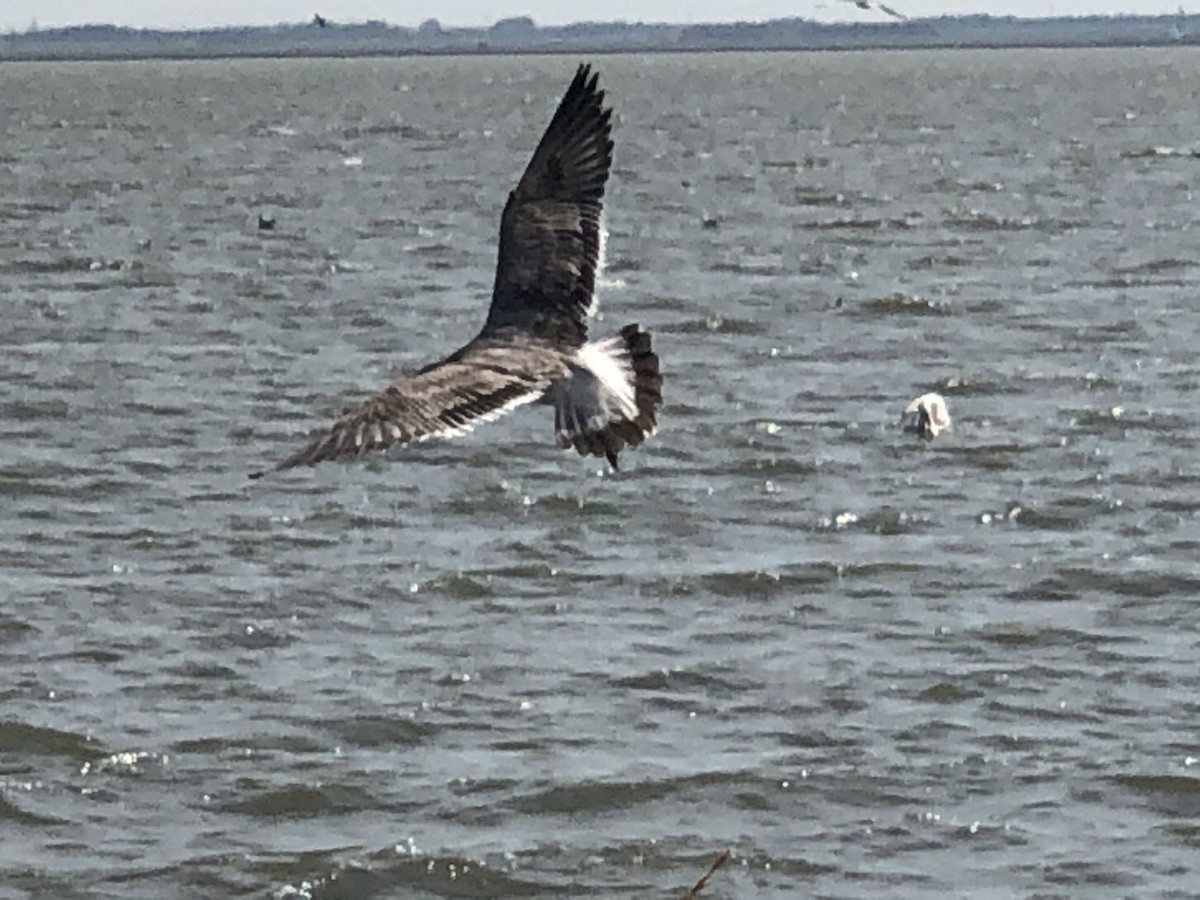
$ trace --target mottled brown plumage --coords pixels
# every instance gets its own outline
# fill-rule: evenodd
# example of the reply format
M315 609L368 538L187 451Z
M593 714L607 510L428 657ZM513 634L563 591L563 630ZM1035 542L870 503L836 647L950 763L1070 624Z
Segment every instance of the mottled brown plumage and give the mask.
M477 337L447 358L399 380L316 435L305 447L276 466L276 470L352 457L437 436L452 436L542 397L555 404L555 426L559 445L607 458L616 469L619 450L639 444L655 429L662 382L649 334L632 324L610 341L587 344L587 318L595 311L594 289L601 256L603 194L612 162L611 113L588 65L579 68L503 211L493 298L485 324Z

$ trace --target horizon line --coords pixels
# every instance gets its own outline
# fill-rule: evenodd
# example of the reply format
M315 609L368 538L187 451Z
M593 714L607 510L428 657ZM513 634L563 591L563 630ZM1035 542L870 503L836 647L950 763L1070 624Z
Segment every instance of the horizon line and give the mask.
M442 32L488 30L507 23L527 23L536 29L558 29L589 25L621 25L651 27L674 27L756 25L802 22L823 26L861 25L866 26L894 25L899 26L948 20L1045 21L1077 20L1172 19L1200 18L1200 13L1188 13L1181 9L1176 13L1144 13L1131 12L1051 15L1033 15L978 13L960 13L905 18L901 20L886 18L867 21L852 18L823 20L800 15L758 19L663 21L617 19L602 20L598 19L579 20L561 24L539 24L533 16L526 14L502 17L487 24L443 25L436 16L429 16L417 26L394 23L382 18L359 20L335 21L323 16L324 25L317 26L312 18L252 24L220 24L189 26L124 25L100 21L84 21L65 24L41 24L36 17L23 29L12 27L4 28L0 37L38 34L76 29L105 29L146 32L177 33L279 28L283 27L356 28L374 25L414 31L434 22Z

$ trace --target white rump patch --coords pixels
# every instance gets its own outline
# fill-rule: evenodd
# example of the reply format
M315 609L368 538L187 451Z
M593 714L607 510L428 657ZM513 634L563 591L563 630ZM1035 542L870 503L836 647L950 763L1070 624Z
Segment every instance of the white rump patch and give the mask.
M634 376L631 360L621 337L588 343L577 351L575 360L594 376L601 389L600 399L609 420L618 417L633 420L637 415Z

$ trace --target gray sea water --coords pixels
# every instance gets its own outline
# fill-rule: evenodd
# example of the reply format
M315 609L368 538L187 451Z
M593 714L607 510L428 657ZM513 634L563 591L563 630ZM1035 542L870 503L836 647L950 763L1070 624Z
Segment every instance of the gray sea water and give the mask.
M596 61L617 113L616 164L607 199L610 238L596 336L636 321L653 330L666 378L661 430L615 474L554 447L550 410L530 406L465 438L248 482L247 473L282 458L340 410L473 336L488 306L500 209L576 65L570 58L514 58L11 64L0 69L0 898L220 898L679 897L724 847L734 852L704 898L1189 897L1200 895L1199 481L1196 424L1200 53L1178 50L604 57ZM900 435L896 419L909 398L934 388L948 397L955 429L929 445Z

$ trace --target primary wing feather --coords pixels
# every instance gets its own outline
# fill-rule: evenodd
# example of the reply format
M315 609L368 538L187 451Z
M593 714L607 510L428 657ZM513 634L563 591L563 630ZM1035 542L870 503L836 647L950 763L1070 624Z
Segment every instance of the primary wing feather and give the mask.
M559 105L515 190L510 193L501 221L499 254L492 302L482 335L514 327L562 346L577 347L586 341L586 320L592 311L596 272L600 252L602 200L612 161L611 110L603 107L604 94L587 64L581 66Z
M585 343L601 247L602 200L612 161L611 113L588 65L579 67L516 188L510 193L501 221L499 254L492 302L486 323L476 339L445 360L398 381L318 434L301 450L277 465L276 470L350 457L435 436L451 436L543 396L551 383L568 375L567 355Z
M381 450L437 436L452 437L542 396L553 379L565 373L565 364L558 353L532 343L475 341L445 360L399 380L335 422L331 427L319 433L302 449L276 466L275 471L331 460L357 457L371 450Z

